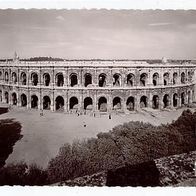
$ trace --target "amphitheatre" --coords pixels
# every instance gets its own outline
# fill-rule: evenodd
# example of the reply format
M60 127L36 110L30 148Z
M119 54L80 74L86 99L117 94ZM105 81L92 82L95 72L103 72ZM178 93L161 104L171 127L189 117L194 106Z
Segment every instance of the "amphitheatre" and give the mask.
M10 108L9 112L1 115L1 119L14 119L20 122L22 126L22 132L23 138L14 145L13 152L5 162L8 163L17 162L23 160L28 163L36 163L43 167L47 167L48 161L55 157L63 144L79 139L94 137L100 132L106 132L110 130L115 126L132 120L139 121L148 122L155 125L165 124L177 119L185 108L193 106L195 101L196 65L194 61L174 60L168 60L164 58L161 60L39 60L24 60L15 55L14 59L4 60L0 61L0 106Z
M25 61L19 60L17 54L13 60L14 61L0 62L0 101L6 104L35 109L68 112L107 112L109 113L113 111L122 112L126 113L146 107L155 109L174 108L190 104L195 100L195 86L196 80L195 75L196 65L191 62L176 61L170 62L165 59L158 63L154 62L122 60L68 60L53 62L55 61Z

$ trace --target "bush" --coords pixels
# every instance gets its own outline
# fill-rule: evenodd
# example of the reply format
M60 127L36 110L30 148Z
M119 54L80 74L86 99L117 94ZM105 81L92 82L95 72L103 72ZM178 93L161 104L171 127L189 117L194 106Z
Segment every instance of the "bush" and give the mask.
M25 163L19 163L15 164L10 164L7 166L0 169L0 185L23 185L21 186L28 185L43 185L47 184L47 172L45 171L41 168L34 164L29 166Z
M13 146L14 146L16 142L22 138L22 135L20 134L21 130L21 126L19 122L16 122L12 119L8 119L4 120L0 120L0 169L5 163L5 161L9 155L10 154L11 154L13 150Z

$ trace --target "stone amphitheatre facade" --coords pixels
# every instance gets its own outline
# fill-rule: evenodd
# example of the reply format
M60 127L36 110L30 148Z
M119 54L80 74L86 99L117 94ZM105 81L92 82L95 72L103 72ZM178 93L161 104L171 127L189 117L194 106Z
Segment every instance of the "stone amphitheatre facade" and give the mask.
M145 61L115 60L117 61L107 60L75 60L53 61L25 61L17 58L12 61L0 62L0 102L6 104L35 109L70 112L110 112L114 111L125 112L137 111L146 107L157 110L167 108L176 108L190 104L195 100L195 87L196 79L195 75L196 65L190 62L175 62L171 63L164 61L157 63L149 63Z

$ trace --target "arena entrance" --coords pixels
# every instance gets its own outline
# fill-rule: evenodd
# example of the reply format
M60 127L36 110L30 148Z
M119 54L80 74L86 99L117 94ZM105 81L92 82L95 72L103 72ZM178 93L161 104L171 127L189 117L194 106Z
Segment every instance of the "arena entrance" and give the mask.
M43 99L43 109L46 110L50 110L51 101L49 97L48 96L44 96Z
M119 97L115 97L113 100L113 109L116 110L121 110L121 98Z
M173 96L173 107L177 107L178 103L178 95L175 93Z
M98 110L101 112L107 112L107 99L104 97L100 97L98 103Z
M91 84L92 84L92 78L91 74L87 73L86 75L85 73L85 87L86 87Z
M34 108L32 109L36 108L37 110L38 106L38 97L36 95L32 95L31 98L31 108Z
M169 96L168 94L165 94L163 98L163 102L164 106L162 107L167 108L168 107L170 103Z
M25 94L22 94L21 97L21 106L23 107L27 106L27 98Z
M93 108L93 102L91 97L86 97L84 100L84 109L87 110L92 110Z
M70 110L78 110L78 99L75 97L71 97L70 99L70 103L69 104Z
M154 95L152 99L152 108L154 109L158 109L159 107L159 99L158 95Z
M58 96L55 101L56 109L56 111L64 111L64 100L62 96Z
M16 93L12 93L12 103L13 105L17 105L17 97Z
M147 101L147 97L146 96L142 96L140 100L140 108L146 108L148 106Z
M127 109L127 110L132 111L134 111L134 104L135 106L134 100L134 96L133 98L132 96L128 98L126 103Z

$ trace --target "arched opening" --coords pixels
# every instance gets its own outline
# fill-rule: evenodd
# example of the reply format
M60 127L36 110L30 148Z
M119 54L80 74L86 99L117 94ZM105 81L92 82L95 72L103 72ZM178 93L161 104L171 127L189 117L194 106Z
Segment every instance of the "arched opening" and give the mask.
M98 110L102 112L106 112L107 110L107 99L104 97L100 97L98 103Z
M71 97L70 100L70 104L69 102L70 109L76 109L77 111L78 107L78 99L75 97Z
M58 96L55 101L56 105L56 110L59 111L64 111L64 98L62 96Z
M0 70L0 82L2 79L2 72Z
M159 107L159 96L158 95L154 95L152 99L152 108L154 109L158 109Z
M102 73L102 74L99 75L99 87L105 87L106 85L106 75Z
M5 82L7 83L9 80L8 72L5 72Z
M158 73L154 73L153 76L153 85L156 86L158 85L159 74Z
M58 73L57 75L56 73L56 85L59 87L63 86L64 82L64 77L62 73Z
M134 97L132 97L132 96L128 98L126 103L127 109L127 110L131 111L135 110L134 109L135 104Z
M37 110L38 106L38 97L36 95L32 95L31 98L31 108L36 108Z
M9 93L6 91L4 95L5 95L5 103L8 104L9 102Z
M192 82L192 78L193 74L190 70L188 73L188 82L191 83Z
M16 93L12 93L12 103L13 105L17 105L17 97Z
M0 89L0 102L2 102L2 91Z
M43 99L43 109L46 110L50 110L51 101L49 97L50 96L44 96Z
M23 107L27 106L27 96L24 94L22 94L21 97L21 106Z
M188 104L192 103L191 102L191 93L192 92L188 91Z
M22 72L21 75L21 81L22 85L26 85L27 80L26 73Z
M183 71L181 74L181 83L184 84L185 84L186 78L185 77L185 73Z
M17 82L17 75L14 71L12 74L12 81L15 85Z
M50 75L47 73L46 72L43 76L44 82L44 86L49 86L50 82Z
M73 87L78 84L78 81L77 74L74 73L70 75L70 83L71 87Z
M175 73L177 72L173 73L173 85L177 84L177 73Z
M168 85L169 83L169 73L164 73L163 77L164 79L164 85Z
M85 85L84 83L85 87L86 87L91 84L92 84L92 78L91 74L87 73L88 74L85 74L84 78L85 76Z
M181 94L181 106L184 106L185 104L185 93L183 91Z
M116 74L113 75L113 86L120 86L121 84L120 85L121 75L116 73Z
M173 94L173 107L177 107L178 105L178 96L175 92L175 94Z
M162 107L167 108L168 107L170 103L169 96L168 94L165 94L163 98L163 102L164 106Z
M93 108L93 102L91 97L86 97L84 100L84 109L87 110L92 110Z
M121 98L119 97L115 97L113 100L113 109L116 110L120 110L121 108Z
M146 96L142 96L140 99L140 108L144 108L148 106L147 99L147 97Z
M33 86L37 86L38 82L38 74L36 73L32 73L31 76L31 81Z
M146 73L142 73L140 76L140 85L142 86L146 86L147 82L147 74Z
M135 75L134 77L134 75L130 73L130 74L127 75L127 86L134 86Z

